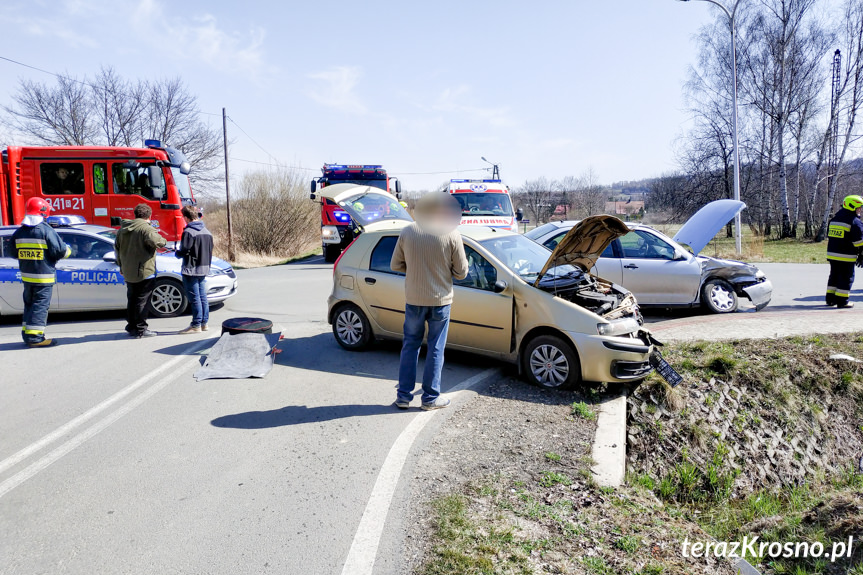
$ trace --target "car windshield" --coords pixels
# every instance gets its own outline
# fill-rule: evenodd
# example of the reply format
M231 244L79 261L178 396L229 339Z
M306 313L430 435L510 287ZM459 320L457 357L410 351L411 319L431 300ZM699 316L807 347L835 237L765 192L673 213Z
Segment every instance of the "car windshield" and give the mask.
M544 236L548 232L553 230L560 229L556 223L547 223L526 232L524 236L530 239L535 241Z
M551 254L550 250L521 235L513 234L508 234L480 241L481 245L494 255L499 261L508 267L526 282L531 283L535 282L539 273L542 269ZM581 273L579 269L571 265L563 265L548 269L545 277L560 277L575 273Z
M114 229L108 229L110 230L106 230L98 232L98 235L108 239L113 242L116 238L118 230Z
M458 200L464 216L499 216L512 217L513 213L512 204L509 195L504 193L488 193L461 192L451 194Z
M339 206L343 208L350 216L356 222L364 225L384 220L400 220L413 221L410 215L393 195L374 192L367 192L349 197L339 202Z
M171 172L175 183L178 189L179 194L182 199L192 199L192 192L188 176L181 173L179 168L175 167L171 167Z

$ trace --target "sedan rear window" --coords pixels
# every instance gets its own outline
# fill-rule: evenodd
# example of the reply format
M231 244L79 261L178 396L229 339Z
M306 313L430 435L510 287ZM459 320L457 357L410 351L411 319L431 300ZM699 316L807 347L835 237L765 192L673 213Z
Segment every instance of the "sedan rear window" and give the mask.
M390 268L391 259L399 236L384 236L378 243L372 251L370 265L370 270L384 273L404 275L394 271Z

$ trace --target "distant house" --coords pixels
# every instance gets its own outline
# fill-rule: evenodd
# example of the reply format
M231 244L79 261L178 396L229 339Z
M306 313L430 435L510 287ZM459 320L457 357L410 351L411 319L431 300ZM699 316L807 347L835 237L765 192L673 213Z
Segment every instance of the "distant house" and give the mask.
M629 217L639 213L644 209L644 201L639 201L632 200L628 201L620 201L606 202L605 210L607 214Z

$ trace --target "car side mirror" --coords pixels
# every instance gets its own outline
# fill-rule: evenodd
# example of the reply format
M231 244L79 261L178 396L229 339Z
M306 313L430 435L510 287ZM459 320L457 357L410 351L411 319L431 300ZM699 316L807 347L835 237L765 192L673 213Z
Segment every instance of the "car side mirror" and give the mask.
M107 263L116 263L116 255L114 251L110 251L103 255L102 260Z
M521 221L522 221L524 217L524 213L522 208L518 208L516 212L516 220L520 222Z
M507 282L503 280L498 280L494 283L493 288L493 292L496 293L502 293L507 287Z
M311 182L310 187L310 191L313 199L316 192L317 186L317 182L314 178Z
M674 261L684 261L688 260L688 256L685 252L679 251L675 251Z

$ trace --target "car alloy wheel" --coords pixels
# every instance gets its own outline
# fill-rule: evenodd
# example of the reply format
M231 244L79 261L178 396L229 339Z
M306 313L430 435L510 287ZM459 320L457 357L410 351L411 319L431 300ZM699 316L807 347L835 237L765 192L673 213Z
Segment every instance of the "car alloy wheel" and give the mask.
M730 313L736 311L738 304L738 299L733 287L724 280L712 279L707 282L704 287L703 296L707 308L714 313Z
M336 339L339 344L346 349L351 350L359 350L368 346L373 337L369 323L367 319L361 310L353 304L344 304L341 308L336 311L333 323L333 332Z
M561 350L551 344L541 345L534 349L530 356L529 362L531 371L536 381L541 385L548 387L558 387L564 384L569 376L570 368L568 360Z
M363 335L363 326L360 317L352 310L348 309L339 314L336 322L336 326L340 339L351 346L358 344L361 340Z
M152 293L150 300L150 304L156 316L167 317L178 315L182 312L185 306L185 295L182 288L173 281L165 281L156 285Z

